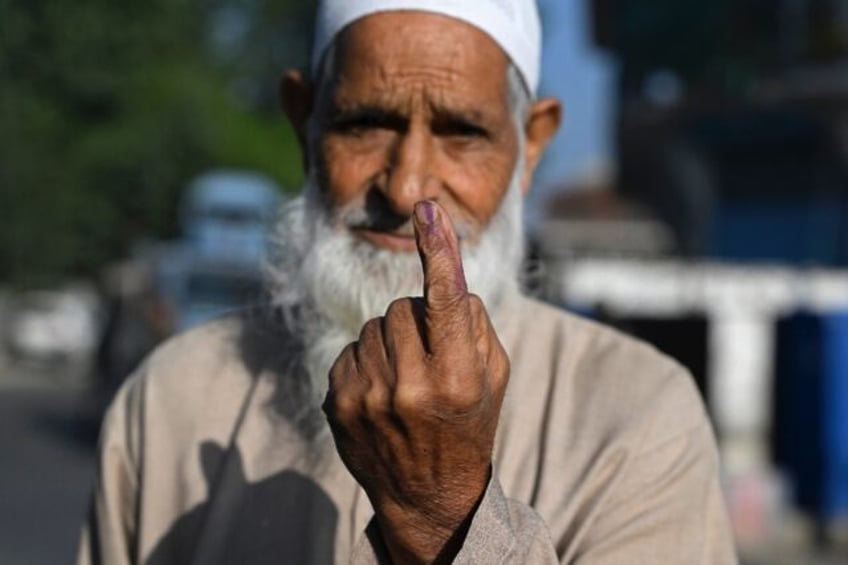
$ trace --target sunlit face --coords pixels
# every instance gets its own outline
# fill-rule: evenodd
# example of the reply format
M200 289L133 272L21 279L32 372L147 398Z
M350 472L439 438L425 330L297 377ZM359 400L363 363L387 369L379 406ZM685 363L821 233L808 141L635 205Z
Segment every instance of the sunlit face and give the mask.
M472 244L497 211L516 168L519 144L515 121L510 109L506 71L509 59L485 33L456 19L420 12L391 12L372 15L354 23L339 36L333 72L317 100L314 157L320 183L331 209L356 212L341 216L356 236L376 246L399 251L413 251L415 247L410 219L414 204L423 199L435 199L448 211L460 235Z

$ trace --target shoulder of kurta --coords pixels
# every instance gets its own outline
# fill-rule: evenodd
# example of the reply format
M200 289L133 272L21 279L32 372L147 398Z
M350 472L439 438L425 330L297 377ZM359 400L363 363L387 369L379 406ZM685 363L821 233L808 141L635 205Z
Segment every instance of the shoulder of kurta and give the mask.
M281 342L264 327L260 315L249 312L237 312L216 319L168 339L153 352L145 363L145 378L147 386L177 397L207 392L213 387L223 387L233 392L246 391L263 368L262 355L268 355L264 342L274 341L278 352L281 348Z
M172 434L175 440L190 441L220 431L230 430L262 369L256 360L262 355L256 350L268 348L257 344L255 324L248 313L236 313L215 320L170 338L154 350L123 386L114 404L137 405L140 419L134 422L150 433L155 430L165 435Z
M533 300L528 300L524 320L532 320L534 340L547 339L552 371L557 372L549 378L564 382L557 389L573 397L570 404L593 421L594 425L606 426L609 433L640 434L643 449L648 450L655 445L706 424L707 418L702 399L689 372L675 360L645 342L599 323Z
M231 365L236 358L237 344L243 330L244 322L240 315L229 315L209 322L171 337L154 350L146 362L147 379L160 386L178 389L191 384L195 380L204 380L209 378L210 373L218 373L223 366Z

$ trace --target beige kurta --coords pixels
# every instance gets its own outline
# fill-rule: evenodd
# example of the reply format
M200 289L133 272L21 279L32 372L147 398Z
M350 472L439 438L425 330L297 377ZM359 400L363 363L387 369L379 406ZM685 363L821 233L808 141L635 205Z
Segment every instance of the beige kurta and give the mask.
M719 485L715 441L701 401L689 375L680 366L652 348L609 329L524 298L516 298L499 317L499 335L511 359L511 376L496 440L493 476L456 563L724 564L736 561ZM82 538L79 563L216 564L372 563L381 561L379 535L367 526L373 514L367 498L339 460L329 433L310 439L291 424L291 415L303 410L286 379L285 347L279 334L250 318L230 316L175 338L157 350L120 392L107 415L101 440L99 472L91 516Z

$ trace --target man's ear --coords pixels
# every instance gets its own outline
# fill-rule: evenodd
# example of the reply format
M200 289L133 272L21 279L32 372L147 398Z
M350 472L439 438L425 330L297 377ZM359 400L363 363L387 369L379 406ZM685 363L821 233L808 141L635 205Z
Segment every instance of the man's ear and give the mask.
M308 126L313 107L313 90L309 80L298 70L293 69L284 73L279 82L279 98L282 109L294 130L301 147L305 169L308 169L309 156L308 139Z
M525 195L529 191L534 173L546 148L558 130L562 120L563 111L561 103L552 97L539 100L532 104L525 126L525 133L526 137L524 153L525 163L524 175L522 181L522 191Z

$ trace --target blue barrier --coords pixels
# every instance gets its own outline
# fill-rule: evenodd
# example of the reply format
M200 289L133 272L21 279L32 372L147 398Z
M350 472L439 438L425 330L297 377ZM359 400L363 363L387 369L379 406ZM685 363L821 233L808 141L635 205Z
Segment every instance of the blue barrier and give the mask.
M775 391L774 450L776 463L786 471L792 483L797 504L820 520L827 521L848 514L848 312L820 316L799 313L778 323L778 341Z

